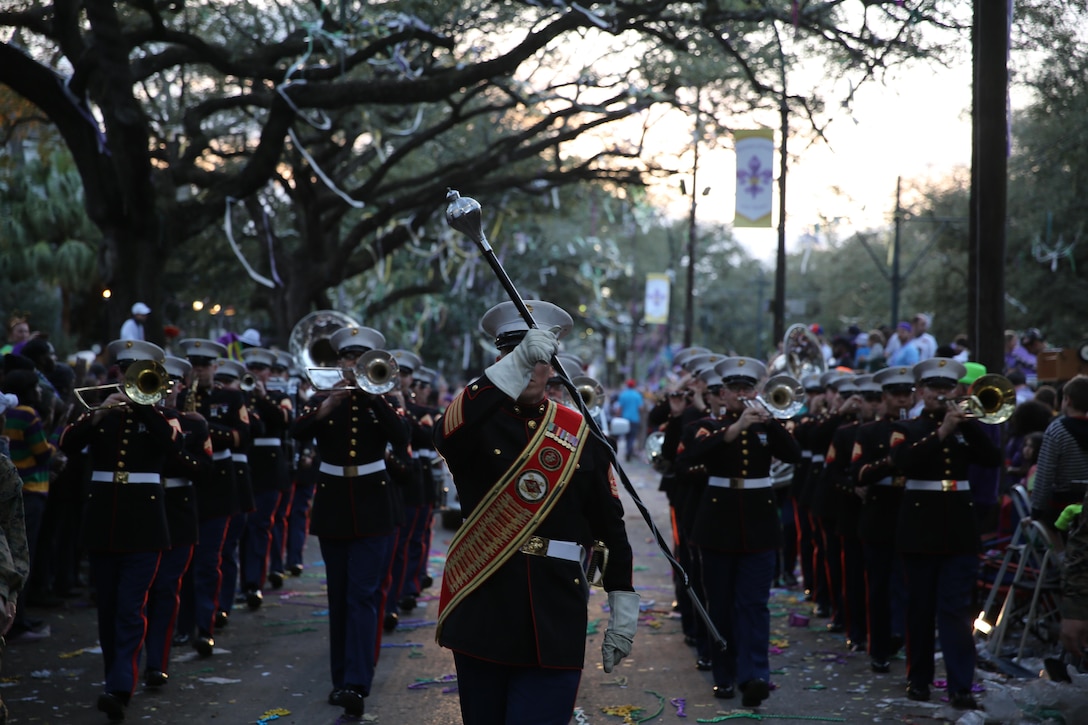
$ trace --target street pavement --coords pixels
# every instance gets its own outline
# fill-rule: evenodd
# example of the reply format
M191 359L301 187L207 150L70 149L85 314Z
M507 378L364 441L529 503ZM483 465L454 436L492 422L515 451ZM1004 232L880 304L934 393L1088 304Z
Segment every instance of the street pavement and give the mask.
M893 661L891 674L872 675L867 655L848 652L843 635L828 634L825 620L811 618L807 626L791 626L791 614L811 615L800 590L775 589L772 598L772 695L757 711L743 709L739 700L714 700L710 673L695 670L695 651L684 643L679 620L672 610L673 592L670 568L637 508L623 490L627 527L635 556L635 584L643 599L643 613L632 653L611 675L602 672L599 643L607 623L604 592L595 589L590 600L586 665L573 721L581 724L726 722L736 719L858 723L881 722L916 723L954 722L964 714L949 707L935 688L930 704L905 700L905 664L901 656ZM319 547L312 537L307 546L304 575L288 579L281 591L266 590L263 607L254 612L236 606L228 627L217 634L215 655L201 659L189 648L174 649L169 684L155 692L139 687L127 712L127 721L153 723L286 723L319 724L351 721L325 702L329 692L327 606ZM61 609L31 610L51 626L52 635L43 640L10 642L4 655L0 693L11 711L11 723L104 723L106 718L94 708L103 675L101 656L96 650L95 610L86 599L74 598ZM414 612L403 614L400 628L384 637L374 685L362 721L396 725L446 725L460 722L452 655L434 643L437 582ZM1031 721L1011 698L1025 683L979 670L978 698L990 714L974 723ZM657 488L658 476L643 462L623 464L638 494L669 541L667 502ZM437 580L452 532L437 527L431 554L431 569ZM495 622L491 636L503 637L503 622Z

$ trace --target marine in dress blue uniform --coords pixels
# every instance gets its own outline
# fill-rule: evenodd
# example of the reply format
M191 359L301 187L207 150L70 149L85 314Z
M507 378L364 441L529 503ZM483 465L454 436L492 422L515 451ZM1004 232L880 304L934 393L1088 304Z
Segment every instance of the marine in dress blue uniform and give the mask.
M99 641L103 656L105 675L104 692L98 697L97 708L115 721L124 719L124 712L137 683L138 665L147 627L146 604L162 551L170 547L161 473L167 460L180 454L181 442L176 430L154 405L135 404L122 389L108 396L102 405L112 407L86 411L62 433L61 450L74 453L88 447L92 470L84 515L84 541L96 587ZM110 343L107 350L123 370L137 360L163 361L165 354L159 347L143 341L120 340Z
M194 410L207 421L212 447L213 468L211 474L195 481L198 506L199 533L192 564L184 582L176 639L188 640L203 657L213 654L217 612L221 609L222 561L224 543L230 517L239 511L239 500L232 454L234 449L243 450L248 446L250 435L250 419L241 390L230 389L214 379L218 361L227 355L226 347L212 340L193 338L180 341L179 346L192 366L193 386L182 392L178 403L180 410Z
M291 428L291 435L302 442L315 440L320 463L309 531L319 539L328 579L330 664L333 689L328 700L350 715L363 715L365 697L369 696L377 657L378 631L383 611L382 590L395 531L394 500L385 460L386 446L407 446L409 432L397 412L383 397L347 385L317 392L304 404ZM352 370L360 354L384 347L384 335L369 327L344 327L329 337L343 369Z
M273 523L283 497L290 493L290 466L284 440L293 418L293 405L286 391L278 391L267 387L273 364L277 363L276 353L262 348L249 348L242 353L244 365L255 381L253 387L247 394L247 407L259 421L260 431L253 434L249 455L249 463L255 508L246 518L243 533L241 578L248 603L251 599L258 606L263 597L261 593L269 570L269 558L273 543ZM277 579L281 586L282 574Z
M895 539L905 476L891 461L890 440L894 421L904 420L913 404L914 380L912 368L900 366L882 369L874 375L874 382L881 386L883 401L883 415L873 422L860 426L856 436L850 464L851 476L862 491L863 502L858 521L858 535L862 543L866 572L868 642L871 670L875 673L890 672L890 661L901 645L905 627L906 592L901 560L895 552Z
M434 448L433 431L441 418L442 410L432 404L432 396L438 377L437 371L422 365L413 375L412 394L406 402L408 412L420 426L413 427L412 454L420 459L423 476L424 498L423 531L419 547L409 549L409 577L405 580L415 587L408 590L408 594L417 596L432 585L433 580L428 571L429 556L433 535L434 519L433 512L438 503L443 481L444 463Z
M170 531L171 547L163 552L148 599L148 627L146 639L146 660L144 680L147 687L159 687L167 683L171 645L178 613L183 578L190 565L199 529L194 479L209 475L212 468L212 450L206 421L198 413L177 411L177 397L191 378L191 365L187 360L167 355L163 364L171 383L170 391L160 404L161 412L179 430L183 443L180 456L166 460L162 471L167 522Z
M603 541L610 553L603 580L612 613L601 651L606 672L629 652L638 616L638 598L631 585L632 556L623 522L622 507L612 479L608 443L590 437L579 412L548 400L544 394L559 336L571 328L571 317L560 308L544 301L526 300L541 329L529 330L511 302L497 305L485 314L480 325L500 350L500 358L453 400L435 431L435 446L447 462L457 486L466 520L450 548L440 604L438 642L454 652L463 721L469 725L557 725L570 722L584 662L589 588L583 564L586 551L597 541ZM501 535L483 536L488 554L472 546L481 531L475 524L499 515ZM528 517L526 526L511 527L502 514L514 510ZM470 541L468 554L461 560L459 541ZM502 636L495 636L495 622L503 622ZM525 513L538 504L540 518ZM486 575L475 567L491 564Z
M727 651L713 651L714 696L731 698L738 682L746 708L759 706L769 695L769 659L770 616L768 606L777 552L781 544L781 524L770 477L772 457L789 464L800 461L800 446L779 420L773 419L762 405L747 403L766 372L765 364L749 357L729 357L714 368L723 381L713 416L685 427L677 461L678 470L706 472L708 483L700 498L690 538L699 547L703 571L703 584L711 619L728 644Z
M283 439L283 449L288 461L288 484L280 498L280 502L273 517L267 579L273 589L281 588L287 574L286 554L288 522L292 511L296 493L295 479L298 468L298 452L295 440L286 434ZM291 414L292 421L297 407L292 390L297 389L290 380L291 356L282 352L276 352L276 358L271 366L269 376L266 382L266 390L284 393L292 405Z
M970 463L989 466L1001 464L1001 451L982 428L983 424L967 417L964 410L945 401L967 371L962 364L947 358L931 358L914 366L913 373L922 398L923 412L914 420L894 423L891 441L892 461L907 476L896 535L896 547L903 559L908 587L907 636L909 699L928 700L934 673L934 621L940 634L949 700L954 707L975 709L978 705L971 694L976 656L972 631L972 589L978 572L980 543L967 476Z
M222 548L221 561L222 578L215 624L220 628L226 627L237 595L239 601L244 600L250 611L258 609L263 602L263 594L257 586L243 586L241 580L244 557L244 537L249 517L254 514L256 507L249 457L254 438L263 437L264 423L249 405L249 392L242 389L242 379L246 374L245 366L237 360L226 358L216 360L215 382L225 390L241 393L249 418L248 434L245 442L231 449L231 457L239 509L230 516Z

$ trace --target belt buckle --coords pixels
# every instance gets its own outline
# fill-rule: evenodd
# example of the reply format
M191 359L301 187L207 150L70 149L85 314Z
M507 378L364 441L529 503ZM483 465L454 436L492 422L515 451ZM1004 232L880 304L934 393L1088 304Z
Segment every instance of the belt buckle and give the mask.
M358 477L358 466L354 465L344 466L343 469L344 473L344 477Z
M731 489L744 489L744 478L730 478L729 481Z
M126 471L115 471L113 477L115 483L124 484L128 484L129 480L129 473Z
M945 479L941 481L941 488L942 492L948 492L957 490L957 481Z
M542 556L546 555L549 543L547 539L537 536L532 536L521 546L521 551L527 554Z

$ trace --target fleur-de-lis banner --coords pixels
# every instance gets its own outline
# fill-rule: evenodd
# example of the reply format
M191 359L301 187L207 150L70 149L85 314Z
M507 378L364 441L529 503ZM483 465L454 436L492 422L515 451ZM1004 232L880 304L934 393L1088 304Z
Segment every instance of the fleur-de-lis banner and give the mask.
M667 324L669 313L670 289L670 281L667 274L655 273L648 273L646 277L644 311L644 323L649 324Z
M734 227L751 227L768 228L772 226L771 216L773 200L773 181L774 131L770 127L751 130L739 130L734 132L737 168L736 173L736 206Z

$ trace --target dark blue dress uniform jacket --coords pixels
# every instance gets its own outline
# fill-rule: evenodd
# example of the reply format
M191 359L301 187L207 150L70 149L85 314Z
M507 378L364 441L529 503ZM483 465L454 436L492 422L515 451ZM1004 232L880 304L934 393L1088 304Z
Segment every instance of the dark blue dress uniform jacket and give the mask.
M580 669L584 662L587 620L588 587L581 563L518 552L446 617L440 639L441 646L487 661L518 666ZM464 513L467 517L526 447L545 411L544 403L521 406L501 392L484 376L469 384L462 396L462 423L448 430L441 422L435 429L435 446L446 461L456 483ZM603 583L605 589L631 591L632 553L624 525L622 506L609 475L610 458L604 443L592 438L584 446L575 472L554 507L534 533L540 537L592 546L594 541L603 541L610 551ZM451 420L449 408L443 421Z
M417 403L413 400L407 400L406 405L411 431L411 448L420 464L422 480L422 499L419 505L434 505L439 501L440 476L434 469L432 464L436 461L434 449L434 426L441 416L441 411L437 408ZM421 458L417 455L422 451L426 452ZM411 501L405 501L410 505Z
M777 419L764 424L752 424L730 444L724 441L725 430L740 417L731 413L720 419L705 418L685 426L677 461L678 474L690 475L697 473L726 478L760 478L769 476L772 458L791 464L800 461L801 449L793 437ZM697 546L729 552L758 552L782 546L781 521L773 488L735 489L707 485L703 491L696 512L691 541Z
M250 427L249 416L242 391L223 388L221 384L217 383L209 390L186 390L179 396L178 405L179 410L185 410L188 396L197 395L196 411L204 417L207 422L213 450L213 459L216 453L223 451L244 452L249 445ZM213 468L211 475L196 480L199 517L201 521L229 516L240 511L239 494L235 480L234 465L230 458L213 460ZM235 431L240 441L235 444ZM248 504L252 505L252 495Z
M211 447L206 420L197 414L185 413L163 408L162 412L169 419L176 420L181 430L183 445L179 456L166 461L163 470L164 484L166 478L183 478L192 481L192 485L181 487L167 487L165 491L167 519L170 531L172 547L186 546L197 543L198 538L199 522L196 495L197 481L201 481L212 473Z
M263 396L251 391L247 400L247 408L254 413L254 417L259 419L261 431L253 431L252 438L276 438L280 440L280 446L251 445L248 452L252 487L255 492L275 490L284 491L290 487L290 461L283 441L287 435L293 416L290 398L284 391L269 391Z
M863 542L880 546L890 546L894 544L900 506L903 495L904 475L893 465L890 455L890 442L893 420L887 418L861 425L857 432L851 464L851 477L861 486L867 489L858 524L858 534ZM884 485L877 482L890 478L894 485Z
M944 414L943 410L936 414L925 412L914 420L893 423L892 460L909 479L966 481L970 463L986 466L1000 465L1002 461L1001 449L990 438L977 420L966 420L958 426L958 430L941 441L936 434ZM946 491L920 491L907 489L903 494L896 543L898 551L907 553L948 554L977 553L980 546L970 490Z
M825 507L835 509L836 533L856 539L862 501L855 491L855 480L851 474L850 465L854 444L861 422L854 420L840 426L834 433L832 441L825 454Z
M408 431L402 419L382 396L375 396L355 389L347 399L334 408L328 417L321 420L314 418L319 407L329 392L319 392L307 401L291 428L291 436L302 441L315 440L319 459L323 462L342 467L360 465L384 459L387 445L404 446L408 440ZM366 475L347 478L319 472L311 514L310 533L320 537L346 539L389 534L395 529L394 497L389 476L385 470Z
M181 439L177 432L156 407L130 404L106 412L97 424L93 421L95 411L87 411L64 431L61 441L61 450L76 453L89 446L90 469L96 471L160 474L166 461L180 453ZM161 483L129 483L116 480L109 482L90 481L84 513L84 540L88 551L117 553L160 551L171 546L165 511L164 490Z

